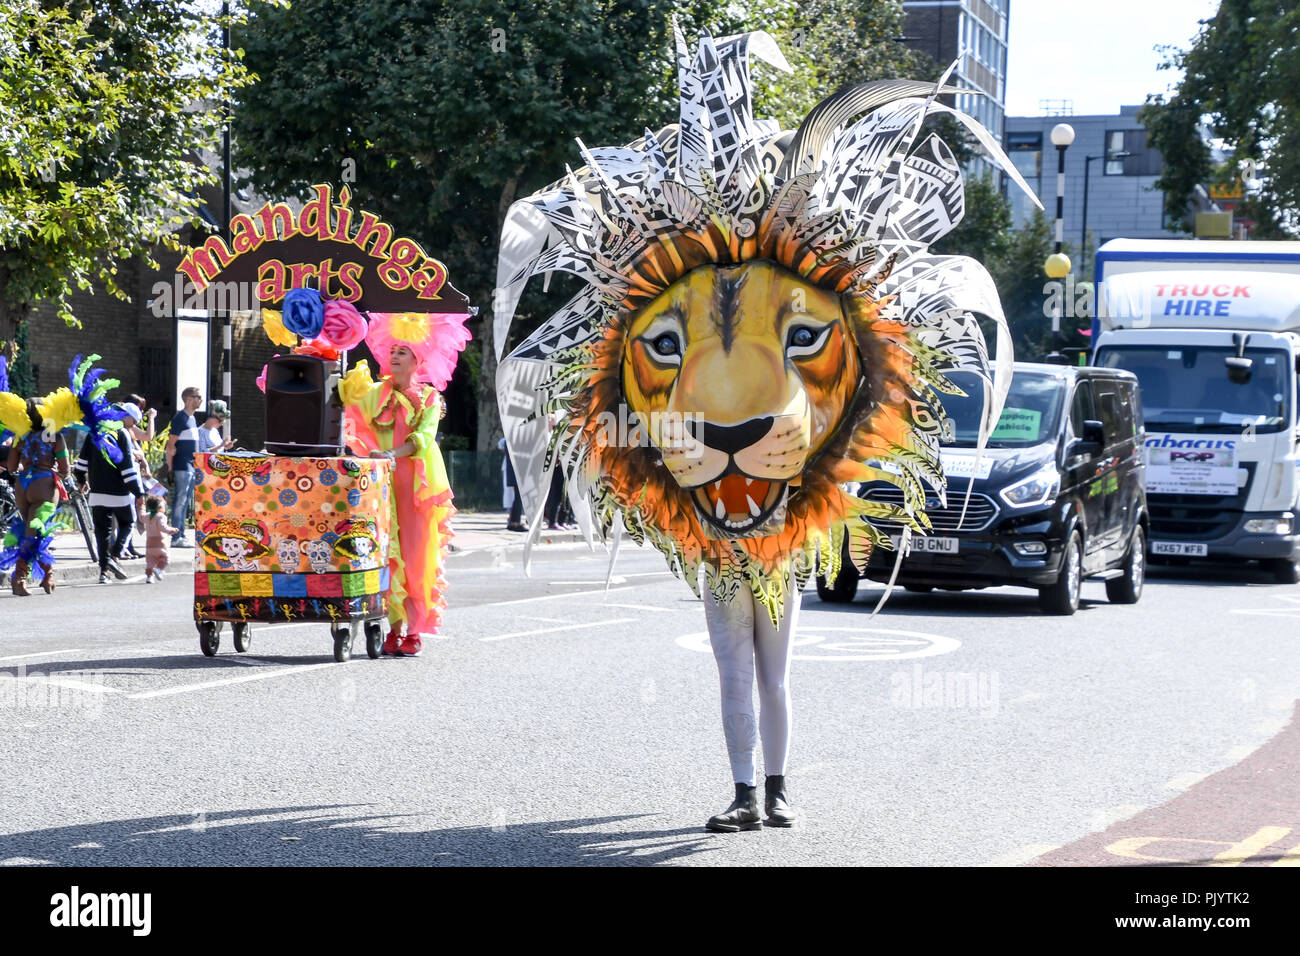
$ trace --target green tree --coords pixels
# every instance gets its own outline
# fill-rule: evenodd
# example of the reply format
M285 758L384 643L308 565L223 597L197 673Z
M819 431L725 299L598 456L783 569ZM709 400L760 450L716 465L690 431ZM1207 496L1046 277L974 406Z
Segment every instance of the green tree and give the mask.
M174 242L172 234L180 224L197 221L194 198L199 186L216 180L213 173L194 159L194 150L215 144L223 121L218 111L202 106L219 101L249 79L236 54L227 55L216 41L219 19L185 0L10 0L0 8L0 225L0 340L16 340L37 302L51 300L66 323L78 324L67 303L72 290L99 283L112 295L126 297L114 280L119 263ZM21 356L15 364L19 375L26 366Z
M1152 142L1162 153L1166 169L1156 185L1164 191L1167 216L1187 228L1188 203L1196 186L1213 180L1228 186L1236 182L1242 163L1252 164L1262 172L1257 185L1249 191L1241 213L1256 221L1256 237L1294 237L1300 230L1294 211L1300 207L1300 105L1295 94L1300 85L1300 8L1293 2L1280 3L1275 0L1222 0L1215 16L1204 22L1189 50L1174 51L1164 66L1185 71L1172 97L1151 96L1141 115ZM1232 151L1235 161L1215 170L1201 129L1205 128Z
M716 0L558 0L549 4L469 0L297 0L290 9L261 10L236 34L247 64L261 79L238 96L234 128L239 160L260 192L274 196L302 195L310 184L352 177L353 205L373 210L422 243L448 266L451 280L481 309L471 349L481 349L490 328L498 236L509 205L581 162L574 137L592 146L626 142L677 119L677 79L671 32L672 15L690 41L706 28L715 36L756 29L769 29L792 62L795 79L759 64L754 73L759 89L755 112L793 123L820 98L843 84L902 73L922 61L892 38L901 33L901 4L894 0L819 0L811 7L788 0L755 0L726 4ZM495 360L490 349L480 355L477 396L459 395L477 403L478 449L492 448L499 433L495 403ZM521 330L547 316L568 287L559 279L546 297L531 288L520 304Z
M964 216L955 229L936 243L933 249L936 254L969 256L987 265L1006 254L1010 241L1012 214L1010 203L995 185L992 176L985 176L967 179L965 183L965 205Z

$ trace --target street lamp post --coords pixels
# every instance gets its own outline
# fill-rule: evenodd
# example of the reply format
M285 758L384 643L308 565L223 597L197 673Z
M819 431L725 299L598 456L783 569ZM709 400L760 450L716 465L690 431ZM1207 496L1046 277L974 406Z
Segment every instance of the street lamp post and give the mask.
M1128 151L1119 151L1112 153L1105 153L1099 156L1086 156L1084 162L1084 173L1082 203L1082 216L1080 251L1081 257L1086 245L1089 187L1090 178L1089 173L1091 162L1100 159L1124 159L1134 155Z
M1060 279L1068 275L1071 269L1070 259L1063 252L1063 205L1065 178L1065 154L1075 137L1075 132L1069 124L1059 122L1050 132L1051 141L1058 151L1057 194L1056 201L1055 252L1048 257L1044 265L1044 271L1049 278ZM1053 332L1059 332L1061 316L1059 305L1053 316Z

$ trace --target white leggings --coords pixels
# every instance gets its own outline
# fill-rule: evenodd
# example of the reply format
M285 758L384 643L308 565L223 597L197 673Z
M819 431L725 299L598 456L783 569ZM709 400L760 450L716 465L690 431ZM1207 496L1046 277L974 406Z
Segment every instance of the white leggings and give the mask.
M791 705L789 678L792 645L801 595L792 585L786 599L780 628L773 627L767 613L743 585L730 603L721 603L704 588L705 613L711 645L719 668L724 733L734 781L755 787L755 751L758 737L761 733L766 775L785 775L791 732ZM760 717L756 728L753 693L756 671L760 701Z

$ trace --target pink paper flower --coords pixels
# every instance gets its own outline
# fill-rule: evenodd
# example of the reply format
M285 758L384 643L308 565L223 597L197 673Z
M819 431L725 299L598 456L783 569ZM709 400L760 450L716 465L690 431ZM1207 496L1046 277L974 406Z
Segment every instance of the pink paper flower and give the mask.
M367 331L367 322L352 303L342 300L325 302L322 328L317 338L323 340L341 351L351 350L364 339Z

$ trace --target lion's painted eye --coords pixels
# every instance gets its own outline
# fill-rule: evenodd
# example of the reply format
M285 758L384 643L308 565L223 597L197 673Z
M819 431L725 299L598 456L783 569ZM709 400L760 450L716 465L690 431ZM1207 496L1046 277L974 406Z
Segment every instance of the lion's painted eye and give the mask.
M820 350L833 326L829 325L818 328L802 325L796 325L790 329L787 336L786 351L788 356L796 358L810 356Z
M675 332L662 332L653 338L645 340L650 357L663 364L681 365L681 345L679 335Z

